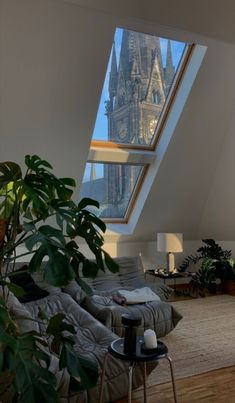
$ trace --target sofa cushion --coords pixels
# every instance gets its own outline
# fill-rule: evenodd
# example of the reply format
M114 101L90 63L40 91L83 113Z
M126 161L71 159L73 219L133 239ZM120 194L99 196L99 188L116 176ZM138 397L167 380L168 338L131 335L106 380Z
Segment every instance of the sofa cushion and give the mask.
M120 305L113 301L112 297L95 295L91 297L87 296L83 302L83 307L120 337L124 337L124 328L121 322L122 315L127 313L136 316L141 316L142 320L141 326L138 328L141 335L143 334L144 330L151 328L155 331L158 337L162 337L164 336L174 329L177 324L182 318L181 314L176 311L174 307L167 302L161 301L154 301L133 305Z
M79 305L83 301L86 296L86 294L78 284L75 280L72 280L67 286L63 288L63 290L66 294L67 293L72 296L72 297Z
M163 284L146 284L143 270L142 263L139 257L119 257L114 259L119 266L119 271L115 273L110 272L107 268L105 272L99 270L96 278L84 278L84 279L92 289L94 294L105 295L109 295L121 289L131 290L144 287L147 285L151 287L162 300L166 300L172 292L172 289Z
M51 295L41 300L27 303L25 306L32 316L36 318L38 314L39 307L43 310L48 317L50 317L59 312L64 312L66 316L66 321L74 326L77 332L75 336L75 350L83 357L89 359L101 368L103 364L104 357L107 352L109 344L118 337L101 323L97 321L94 317L82 308L67 294L62 292L58 294ZM107 402L114 401L128 394L128 367L129 363L118 360L110 356L107 365L107 376L105 384L104 397L103 402ZM142 368L137 365L134 369L133 374L133 383L134 389L142 384ZM96 387L91 389L86 392L89 403L97 403L99 394L99 383ZM148 373L156 366L156 362L148 366ZM45 330L45 325L40 321L40 327L42 331Z

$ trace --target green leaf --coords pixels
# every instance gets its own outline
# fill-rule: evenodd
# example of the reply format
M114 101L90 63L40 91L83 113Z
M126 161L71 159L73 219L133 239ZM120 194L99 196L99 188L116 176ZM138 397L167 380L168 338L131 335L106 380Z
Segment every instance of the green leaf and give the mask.
M88 206L93 206L98 208L100 207L99 202L93 199L89 198L83 198L78 204L78 209L81 210L87 207Z
M85 259L83 263L82 269L82 273L84 277L86 277L95 278L98 272L98 267L96 263L88 260L89 259Z
M102 220L92 213L88 211L84 210L82 210L81 214L83 214L83 218L87 223L89 226L90 227L92 223L95 224L104 234L106 231L106 225Z
M44 242L34 254L30 260L28 268L31 273L35 272L40 269L42 262L43 258L47 255L47 246Z
M26 155L25 158L25 163L28 168L32 170L37 170L40 168L38 167L43 167L43 166L47 168L52 169L53 167L46 161L41 159L39 156L35 155L29 156L31 155Z
M32 251L34 247L35 246L39 243L43 242L45 238L45 237L42 233L38 232L36 233L34 233L27 238L25 242L25 245L29 251Z
M52 285L56 287L61 287L65 286L71 282L75 278L75 274L70 264L69 259L55 248L50 248L48 254L50 259L46 263L44 271L44 277L45 281Z
M105 263L110 272L115 273L117 273L119 270L119 266L111 257L107 252L103 250L104 255Z
M0 306L0 322L5 323L3 322L8 322L10 319L9 313L6 306ZM1 327L0 329L1 331Z
M0 373L2 373L3 369L4 358L4 354L2 350L0 350Z
M35 385L39 385L41 389L42 384L50 387L50 390L54 390L57 383L55 375L51 373L48 369L40 366L37 362L39 359L45 363L47 367L49 366L50 356L43 351L37 346L37 335L32 333L28 333L20 336L18 340L19 342L19 346L15 357L16 363L14 384L16 389L17 393L19 393L23 400L27 398L24 396L29 396L27 391L31 390L32 399L35 399L34 393L35 389Z
M0 306L1 306L5 307L6 305L6 301L5 300L1 295L0 297Z
M62 323L65 318L65 314L63 313L59 313L50 318L46 332L51 335L53 335L57 333L60 329Z
M18 343L16 339L15 338L11 336L0 327L0 345L1 343L11 348L13 350L11 351L16 351L18 347Z
M33 216L30 210L26 210L24 214L24 218L28 219L29 220L33 221ZM34 224L30 224L33 226L34 228ZM24 225L26 224L25 222Z
M7 286L10 291L17 297L21 297L26 294L25 293L25 292L23 288L13 283L7 283Z
M59 402L59 398L57 393L54 388L47 384L43 382L39 381L35 381L18 397L17 402L18 403L51 403L55 403Z
M49 225L43 225L38 228L38 232L48 239L49 238L54 238L59 240L63 246L64 244L65 246L65 239L63 234L61 230L55 228Z
M58 355L59 355L60 351L61 343L62 343L62 339L60 335L58 336L54 336L54 337L51 343L51 351Z
M56 221L58 226L63 230L63 219L59 213L60 212L56 212Z
M76 181L72 178L60 178L61 181L65 186L76 187Z
M38 318L42 320L48 319L47 318L47 317L44 310L43 311L42 307L39 306L38 309Z
M78 358L80 366L80 371L81 385L80 389L83 390L89 389L95 386L96 386L99 377L99 373L97 364L90 360L78 355Z
M71 376L75 378L80 378L81 382L80 383L80 390L87 389L95 386L97 382L99 374L98 371L98 367L94 363L89 360L85 359L74 352L74 351L71 345L67 343L65 343L62 348L59 361L59 365L60 369L66 368Z
M23 223L23 227L26 232L29 232L35 230L35 223L31 221L32 222L25 222Z
M83 290L88 296L92 296L93 294L92 288L83 280L80 277L76 276L76 279L75 279L77 283Z
M16 365L15 354L10 348L6 348L4 354L4 360L5 368L7 368L10 372L14 370Z
M19 165L15 163L10 161L5 161L7 162L0 163L0 187L6 186L8 183L12 182L16 182L16 181L21 179L22 178L22 174L21 169Z
M44 361L46 363L47 369L49 368L50 364L50 358L48 354L41 350L37 349L38 350L34 350L34 357L38 359L39 360Z
M64 323L65 316L63 313L59 313L57 314L51 318L50 318L48 326L46 332L51 335L55 335L64 331L66 331L73 334L76 334L76 331L72 325L65 322Z

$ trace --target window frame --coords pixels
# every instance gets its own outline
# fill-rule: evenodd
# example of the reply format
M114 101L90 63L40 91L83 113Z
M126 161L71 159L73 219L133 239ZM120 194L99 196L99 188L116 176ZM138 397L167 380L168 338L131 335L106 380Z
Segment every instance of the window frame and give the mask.
M135 150L139 150L140 149L144 151L152 150L152 151L156 149L158 143L165 125L169 112L177 94L180 85L183 79L184 74L186 70L196 45L193 43L187 44L183 53L173 81L171 85L170 91L167 97L160 115L160 118L158 123L152 140L149 146L145 145L145 146L133 144L113 142L109 141L101 140L91 140L91 147L104 148L109 148L113 149L115 148Z
M112 161L106 162L108 161L92 160L88 159L86 163L93 163L125 165L133 166L134 165L139 166L142 168L139 176L133 190L130 198L125 212L124 217L117 217L111 218L113 217L104 218L106 217L101 217L102 219L105 223L116 224L127 224L129 220L131 213L138 198L139 193L149 168L149 164L137 163L129 162L129 163L117 161Z
M134 164L143 166L143 169L132 193L125 214L123 218L117 218L113 217L101 219L108 224L128 224L132 213L141 192L142 187L150 167L156 161L157 155L157 147L169 116L173 104L175 100L186 71L196 46L193 42L186 45L183 53L168 95L165 103L161 112L159 120L156 127L154 135L149 146L145 145L146 146L132 144L111 142L112 141L96 140L91 140L91 143L87 163L107 163L132 165ZM121 158L126 159L127 153L130 160L123 162Z

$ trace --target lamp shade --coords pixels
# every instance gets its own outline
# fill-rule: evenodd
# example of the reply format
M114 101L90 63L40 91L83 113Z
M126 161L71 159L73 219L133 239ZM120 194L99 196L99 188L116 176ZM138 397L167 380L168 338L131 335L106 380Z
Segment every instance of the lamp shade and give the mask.
M183 235L180 233L158 233L157 236L157 250L160 252L182 252L183 250Z

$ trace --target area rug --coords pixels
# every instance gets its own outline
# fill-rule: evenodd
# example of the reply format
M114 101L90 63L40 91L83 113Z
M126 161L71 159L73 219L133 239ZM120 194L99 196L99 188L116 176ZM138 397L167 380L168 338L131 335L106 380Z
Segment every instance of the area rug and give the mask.
M227 295L220 295L190 300L179 301L171 303L184 317L178 324L176 328L168 335L161 339L168 346L169 354L173 358L176 379L179 379L221 368L227 367L235 365L235 297ZM153 371L148 380L148 384L152 386L157 384L164 383L170 380L170 372L167 360L160 360L157 368Z

